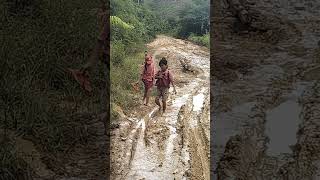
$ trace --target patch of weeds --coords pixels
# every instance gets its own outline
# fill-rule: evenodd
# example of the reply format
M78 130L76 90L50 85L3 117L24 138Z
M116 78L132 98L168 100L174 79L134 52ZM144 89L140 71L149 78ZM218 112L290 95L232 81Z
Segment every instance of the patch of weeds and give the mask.
M89 119L81 119L75 118L75 114L97 113L100 106L102 88L101 84L106 78L102 72L103 66L98 66L97 71L90 72L94 92L91 97L87 97L75 80L71 78L66 68L79 68L88 58L98 33L96 13L92 13L92 9L100 6L99 2L77 1L38 1L20 2L23 4L10 4L0 6L3 16L0 20L3 25L0 29L2 35L0 53L1 64L0 75L0 105L1 109L0 128L7 128L16 132L23 137L28 136L45 151L53 154L71 147L70 136L74 141L85 143L86 135L84 130L84 123ZM26 15L34 12L27 9L34 8L38 12L37 17Z
M138 91L138 93L133 90L132 83L138 82L139 80L139 87L141 90L142 84L140 81L140 77L141 65L143 63L143 59L144 55L141 53L134 56L128 57L125 58L121 64L116 64L112 63L111 66L111 70L110 74L111 80L111 101L121 107L125 111L127 111L131 109L136 106L139 102L137 101L137 97L142 97L142 93ZM111 113L111 115L113 114L115 113Z
M15 150L15 146L14 142L6 137L2 138L4 139L0 139L0 180L17 180L15 179L27 180L31 179L32 171L24 161L18 158L18 154Z

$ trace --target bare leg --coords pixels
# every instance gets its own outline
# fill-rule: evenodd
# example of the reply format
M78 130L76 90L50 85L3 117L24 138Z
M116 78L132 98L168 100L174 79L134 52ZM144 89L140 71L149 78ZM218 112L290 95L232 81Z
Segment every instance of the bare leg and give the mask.
M151 91L151 88L149 88L146 92L146 103L144 104L148 105Z
M166 100L162 100L163 106L163 113L165 113L166 107L166 102L167 104Z
M148 91L146 87L145 87L143 101L143 103L146 104L145 100L146 100L147 95L147 91Z
M161 109L161 105L159 99L159 97L156 97L155 102L159 107L159 111L163 110Z

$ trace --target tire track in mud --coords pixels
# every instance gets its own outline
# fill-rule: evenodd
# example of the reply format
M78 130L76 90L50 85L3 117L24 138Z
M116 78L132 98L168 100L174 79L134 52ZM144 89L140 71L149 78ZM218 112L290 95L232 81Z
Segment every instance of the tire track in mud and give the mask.
M309 84L300 99L300 103L302 107L301 116L302 122L299 127L297 134L297 143L293 147L293 153L292 158L280 167L277 173L277 177L280 179L290 179L294 180L303 179L320 179L319 168L320 168L319 163L320 159L319 146L319 137L320 139L319 125L320 125L318 120L319 116L319 92L320 90L319 81Z
M158 179L209 179L209 133L210 129L209 116L209 56L208 52L200 47L189 42L163 36L159 36L156 40L148 45L155 57L160 56L168 57L169 69L174 72L178 94L169 96L167 111L162 117L159 116L157 107L153 108L152 112L147 114L141 118L133 117L131 119L132 124L126 128L120 124L119 129L127 129L125 135L123 147L129 147L121 150L115 147L119 135L116 135L114 143L114 157L113 163L120 167L117 173L113 174L113 179L149 179L153 180ZM192 73L184 72L180 62L181 59L187 60L197 73ZM114 159L124 153L126 157L119 160ZM126 166L125 159L129 160ZM172 87L169 92L172 93ZM115 151L123 151L118 153Z
M283 7L274 2L267 2L254 1L257 6L250 7L248 11L253 9L260 13L268 19L278 19L282 23L267 23L263 26L269 27L269 35L277 28L288 29L292 37L286 36L278 36L280 41L272 45L258 36L266 36L265 32L241 34L232 33L227 25L231 21L226 21L221 24L215 20L216 41L214 57L215 61L213 64L219 68L228 72L224 74L220 72L214 74L216 81L213 86L214 91L213 98L214 107L213 111L213 135L218 142L214 142L211 149L214 155L213 160L215 172L210 175L215 179L221 180L228 179L294 179L318 179L317 174L319 166L318 139L316 120L319 115L317 110L313 106L317 107L317 90L317 86L312 81L317 79L320 74L315 72L318 66L313 55L317 48L315 40L316 36L306 28L308 24L300 19L309 11L292 14L292 7L296 6L295 2L289 3L291 7ZM280 149L276 149L276 142L285 142L282 136L286 137L286 144L282 144ZM223 9L214 13L216 19L222 16ZM263 11L266 2L271 7L269 12ZM242 41L241 46L236 46L231 43L235 41ZM316 27L313 23L313 31L320 30L320 26ZM300 111L300 116L292 113L290 111ZM223 37L219 34L221 30L226 30ZM217 0L215 8L220 8ZM225 121L220 123L216 119ZM293 15L286 16L288 12ZM271 136L277 132L277 136ZM218 80L227 79L223 82ZM280 118L281 113L284 117ZM277 127L281 125L282 129ZM239 91L233 89L240 89Z
M218 178L221 179L235 178L250 179L258 178L263 179L273 177L274 179L278 169L278 160L274 158L267 153L267 150L271 148L268 144L270 140L266 133L266 128L268 111L275 108L288 100L285 97L286 92L281 89L288 88L287 91L293 91L293 76L288 76L274 82L275 85L268 88L265 93L260 95L252 105L247 117L243 122L241 132L231 137L227 142L224 153L221 159L219 160L217 169L216 169Z

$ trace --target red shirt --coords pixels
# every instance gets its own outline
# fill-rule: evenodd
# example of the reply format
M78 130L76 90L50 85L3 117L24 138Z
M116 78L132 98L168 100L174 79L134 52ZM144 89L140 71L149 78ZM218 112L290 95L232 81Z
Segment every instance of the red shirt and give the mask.
M150 81L154 81L155 73L155 68L154 63L151 56L148 56L146 59L146 60L142 68L143 68L142 71L142 79L145 80Z
M160 70L157 72L156 76L160 75L161 74L162 74L162 78L158 79L156 83L156 85L159 89L161 87L165 87L169 88L170 87L170 83L174 82L173 81L173 76L172 72L167 69L167 70L164 71Z

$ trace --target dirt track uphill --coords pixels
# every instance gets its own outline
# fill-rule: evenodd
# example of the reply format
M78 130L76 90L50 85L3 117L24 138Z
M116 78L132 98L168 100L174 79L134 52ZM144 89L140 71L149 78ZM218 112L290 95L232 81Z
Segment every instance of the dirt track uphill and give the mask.
M144 179L148 180L177 179L196 179L207 180L210 178L209 151L210 132L209 103L209 53L208 49L193 44L189 42L164 36L158 36L157 39L148 45L150 52L152 52L156 60L156 66L161 57L166 57L168 60L169 70L173 72L177 88L177 94L174 94L171 87L167 110L161 117L159 113L158 109L152 100L152 107L147 108L139 107L130 115L123 115L113 129L111 151L112 156L111 161L111 165L113 174L111 179L120 179L135 180Z

